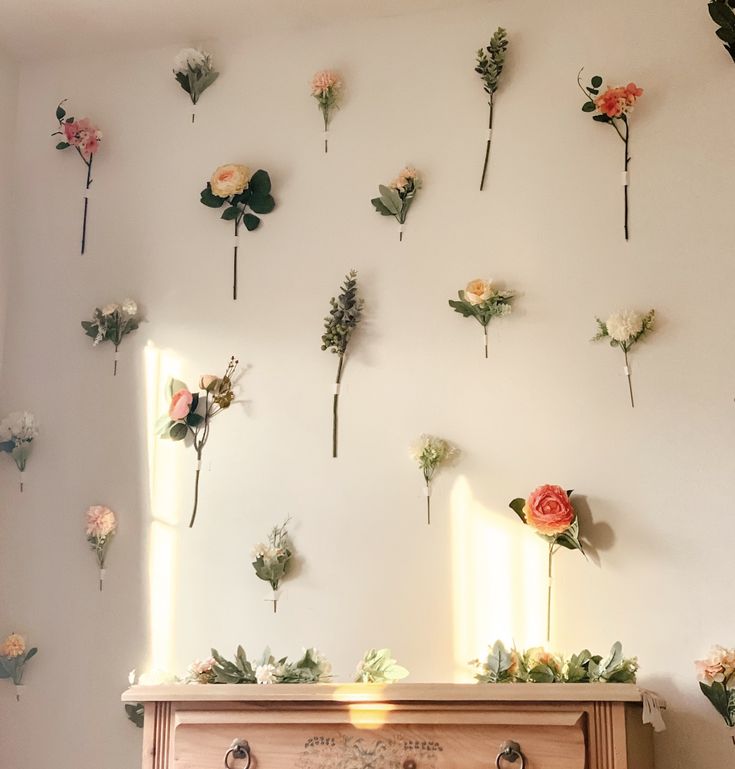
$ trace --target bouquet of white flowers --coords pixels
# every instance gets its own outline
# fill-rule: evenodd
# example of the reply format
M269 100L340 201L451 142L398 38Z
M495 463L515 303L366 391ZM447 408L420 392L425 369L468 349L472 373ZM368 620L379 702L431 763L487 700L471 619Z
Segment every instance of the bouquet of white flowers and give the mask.
M0 452L6 452L12 457L21 474L20 491L24 490L24 476L27 460L30 454L32 441L39 435L38 425L33 414L29 412L14 412L0 422Z
M93 347L110 340L114 345L115 350L113 376L116 376L118 361L118 350L124 336L134 331L139 327L138 308L137 303L131 299L125 299L121 304L113 303L95 309L91 320L80 322L85 334L93 339Z
M214 69L212 55L204 50L193 48L185 48L180 51L174 59L173 72L178 83L189 95L193 105L197 104L200 96L218 77L219 73ZM192 113L192 123L195 123L195 112L193 108Z
M269 583L272 589L272 597L265 599L272 601L274 614L276 612L279 595L278 591L281 582L288 570L293 554L289 547L290 543L287 527L288 519L282 525L273 527L269 535L267 544L262 542L252 549L253 567L258 578Z

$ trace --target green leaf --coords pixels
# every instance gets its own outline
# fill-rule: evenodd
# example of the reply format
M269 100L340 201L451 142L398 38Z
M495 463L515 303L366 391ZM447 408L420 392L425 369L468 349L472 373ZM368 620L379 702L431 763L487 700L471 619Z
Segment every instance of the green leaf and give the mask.
M208 181L206 188L200 192L200 197L201 203L208 207L219 208L226 202L226 199L217 196L212 193L211 185Z
M57 143L56 148L58 150L62 150L67 148L71 145L67 142L64 141Z
M735 25L735 15L731 9L723 2L710 2L708 8L710 16L715 23L722 27L731 27Z
M596 108L595 104L592 101L588 101L582 105L582 111L586 113L594 112Z
M591 78L591 86L596 89L600 88L603 82L603 78L598 75L596 75Z
M256 229L259 225L261 220L256 216L250 213L246 213L243 218L243 222L245 226L248 231L252 231Z
M66 112L63 107L59 104L56 109L56 114L55 112L56 118L59 122L60 121L66 116Z
M201 415L193 412L187 416L186 421L190 427L195 428L202 424L205 418Z
M179 72L175 74L175 78L184 90L191 95L190 85L188 76L184 73Z
M610 123L611 121L611 117L610 119L607 115L601 114L597 115L594 115L592 119L598 122L605 123Z
M385 216L394 216L395 214L388 209L384 204L381 198L372 198L371 202L378 212Z
M230 221L235 219L240 215L240 210L235 206L231 206L224 210L221 219Z
M385 207L394 215L398 215L404 205L398 192L395 190L384 185L379 185L379 190L381 194L381 199Z
M722 683L716 682L710 685L700 682L700 689L717 711L724 719L728 726L732 727L733 723L729 709L729 695Z
M257 214L267 214L274 210L275 204L273 197L269 194L253 193L250 199L249 205L253 212Z
M188 429L186 424L182 422L174 422L169 431L169 436L172 440L176 441L183 440L186 436L188 432Z
M252 176L249 182L249 188L253 195L258 195L262 196L270 194L271 190L271 181L267 172L263 170L257 170Z
M24 664L26 663L31 659L38 653L38 648L36 647L32 647L27 653L24 660Z
M522 511L526 503L526 500L522 498L516 498L509 503L509 507L514 511L523 522L525 524L526 522L525 513Z

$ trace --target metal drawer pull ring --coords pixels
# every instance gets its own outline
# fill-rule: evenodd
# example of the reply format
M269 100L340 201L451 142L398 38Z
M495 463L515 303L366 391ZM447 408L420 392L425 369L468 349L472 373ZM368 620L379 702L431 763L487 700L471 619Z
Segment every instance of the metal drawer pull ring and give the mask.
M520 769L525 769L525 757L522 752L519 744L513 741L507 741L500 746L500 752L497 757L495 763L496 769L503 769L501 762L506 763L515 764L520 758Z
M236 769L229 763L231 755L234 760L242 760L247 759L247 763L243 769L249 769L251 765L251 755L249 743L245 740L241 739L235 739L225 755L224 762L225 769Z

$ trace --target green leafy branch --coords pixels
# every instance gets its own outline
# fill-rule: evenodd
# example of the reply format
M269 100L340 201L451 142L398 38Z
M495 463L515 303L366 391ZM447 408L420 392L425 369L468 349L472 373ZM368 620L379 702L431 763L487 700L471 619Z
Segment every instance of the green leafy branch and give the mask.
M711 0L708 4L708 10L711 18L718 26L716 33L717 37L723 42L725 48L735 63L735 0Z

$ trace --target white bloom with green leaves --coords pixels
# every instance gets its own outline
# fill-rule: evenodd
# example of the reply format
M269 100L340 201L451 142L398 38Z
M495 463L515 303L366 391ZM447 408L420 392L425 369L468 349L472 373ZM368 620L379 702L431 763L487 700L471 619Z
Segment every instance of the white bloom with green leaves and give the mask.
M355 681L359 683L393 683L409 676L409 671L403 667L392 657L390 649L370 649L364 655L356 668Z

